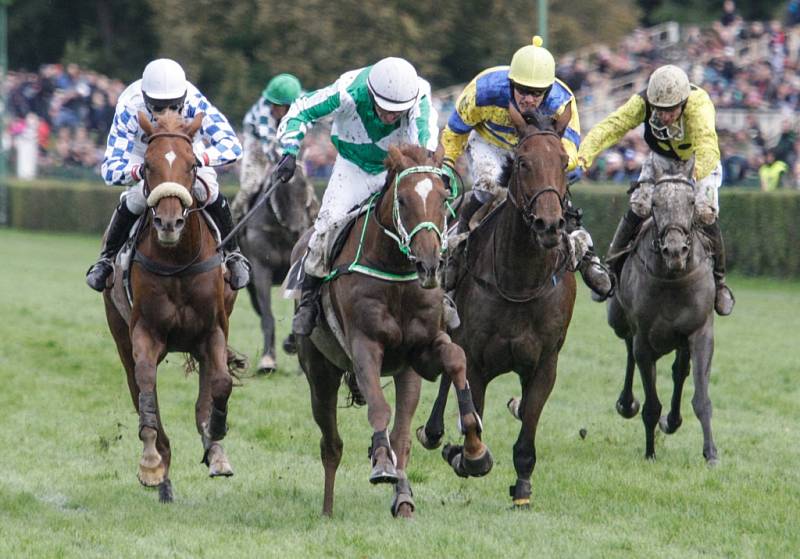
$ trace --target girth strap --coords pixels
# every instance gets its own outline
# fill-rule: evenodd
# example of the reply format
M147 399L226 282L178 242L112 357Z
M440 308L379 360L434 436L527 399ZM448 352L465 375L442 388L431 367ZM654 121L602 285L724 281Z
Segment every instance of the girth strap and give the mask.
M132 259L138 263L149 272L163 276L181 276L194 275L210 271L222 264L222 255L218 252L210 258L201 262L178 266L159 263L148 258L141 253L137 251Z

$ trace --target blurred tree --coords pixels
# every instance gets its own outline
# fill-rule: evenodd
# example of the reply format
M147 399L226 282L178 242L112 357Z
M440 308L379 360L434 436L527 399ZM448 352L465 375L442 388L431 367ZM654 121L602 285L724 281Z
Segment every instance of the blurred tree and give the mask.
M75 62L111 76L129 80L140 74L151 53L157 46L157 39L150 25L151 11L146 3L121 0L17 0L9 8L9 67L16 69L25 68L35 71L42 63L63 62Z
M637 0L643 14L643 24L652 25L666 21L701 23L709 22L719 18L722 12L722 5L724 0ZM766 20L774 18L780 19L785 11L786 2L781 2L758 0L735 0L737 11L745 20Z

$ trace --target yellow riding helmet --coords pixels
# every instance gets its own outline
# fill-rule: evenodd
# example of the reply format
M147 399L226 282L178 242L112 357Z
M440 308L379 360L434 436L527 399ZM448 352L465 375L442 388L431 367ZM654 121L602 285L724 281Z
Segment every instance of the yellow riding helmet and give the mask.
M543 41L539 35L533 37L532 44L521 48L513 55L510 66L509 79L515 83L525 87L543 89L551 86L555 80L555 61L552 55L546 48L542 47Z

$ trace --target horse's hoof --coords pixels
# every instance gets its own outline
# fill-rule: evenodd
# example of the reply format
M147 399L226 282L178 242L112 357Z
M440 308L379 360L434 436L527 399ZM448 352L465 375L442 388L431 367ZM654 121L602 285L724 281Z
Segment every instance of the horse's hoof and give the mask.
M404 493L395 493L390 510L393 517L412 518L415 508L415 504L411 495Z
M669 416L662 416L659 420L658 424L661 431L666 434L672 434L676 432L682 423L682 418L678 417L677 421L673 423L670 421Z
M297 346L294 334L289 334L282 343L282 346L285 353L292 355L297 353Z
M482 477L488 474L492 470L493 464L493 459L491 453L488 448L485 448L483 454L477 458L472 459L463 454L462 458L462 462L464 469L469 476L474 477Z
M270 355L266 354L262 356L257 368L257 373L261 375L269 375L277 369L277 363L274 357Z
M162 503L172 503L174 500L174 498L171 481L167 478L158 486L159 492L159 501Z
M207 455L207 462L209 469L209 477L231 477L234 473L221 445L214 443L209 449Z
M638 414L640 407L639 401L634 398L627 407L621 400L617 401L616 405L616 409L619 414L626 419L630 419L634 417Z
M514 499L512 503L512 510L517 511L526 511L530 510L530 498L524 498L520 499Z
M520 420L519 409L520 401L517 397L513 397L508 400L507 404L507 408L512 416L518 420Z
M708 467L712 468L716 467L720 465L720 460L716 457L711 457L713 458L708 458L706 459L706 463Z
M459 477L468 478L469 476L463 465L463 446L459 445L446 444L442 450L442 457L452 468Z
M140 483L146 487L156 487L163 483L166 478L166 469L163 462L159 462L156 466L150 467L140 463L137 476Z
M426 431L425 426L420 426L416 431L416 435L417 439L424 448L431 450L438 448L441 444L443 435L443 433L435 434L429 436Z
M394 464L387 460L383 460L374 464L369 479L371 484L389 483L394 484L400 479Z

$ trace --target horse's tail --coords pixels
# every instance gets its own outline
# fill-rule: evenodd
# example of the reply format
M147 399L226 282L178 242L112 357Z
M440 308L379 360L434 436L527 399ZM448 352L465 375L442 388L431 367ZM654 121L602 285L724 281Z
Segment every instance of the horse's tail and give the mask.
M228 371L234 379L239 380L240 378L240 373L248 369L248 360L246 356L227 345L227 365Z
M366 404L366 400L362 394L357 384L355 374L347 370L344 375L344 379L350 393L347 398L347 407L359 407Z

